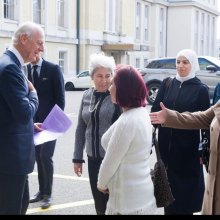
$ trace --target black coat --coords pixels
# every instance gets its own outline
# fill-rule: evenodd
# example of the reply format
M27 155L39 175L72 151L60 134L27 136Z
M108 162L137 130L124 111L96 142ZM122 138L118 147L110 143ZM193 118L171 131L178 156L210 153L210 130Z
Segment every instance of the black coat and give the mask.
M42 63L37 91L38 96L39 100L39 106L37 112L35 116L35 122L43 122L44 120L47 116L54 106L56 104L62 109L64 109L65 103L65 97L64 82L63 75L59 66L53 63L43 60ZM28 73L28 78L32 83L31 70L31 66L29 63L27 67Z
M158 139L161 156L167 168L168 177L170 182L172 191L176 201L169 207L172 211L187 213L197 212L201 210L204 191L204 183L203 168L200 162L198 149L200 141L200 130L184 130L160 127L158 135ZM188 112L200 111L208 109L210 105L209 95L207 86L201 83L202 82L196 77L182 83L175 78L169 82L165 79L162 84L151 110L152 112L161 110L159 104L162 101L167 108L181 112L190 111Z

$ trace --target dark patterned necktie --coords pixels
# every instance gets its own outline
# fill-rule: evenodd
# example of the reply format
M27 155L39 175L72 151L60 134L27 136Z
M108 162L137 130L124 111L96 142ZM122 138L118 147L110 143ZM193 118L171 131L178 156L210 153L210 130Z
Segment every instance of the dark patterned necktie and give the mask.
M39 81L39 76L37 70L38 65L34 65L33 68L33 80L34 86L37 90Z

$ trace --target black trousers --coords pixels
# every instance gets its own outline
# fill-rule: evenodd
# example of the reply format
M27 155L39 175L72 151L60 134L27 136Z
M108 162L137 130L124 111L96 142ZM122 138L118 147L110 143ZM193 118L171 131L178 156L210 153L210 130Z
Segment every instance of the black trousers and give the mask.
M52 157L53 158L56 142L57 141L52 141L36 146L35 150L36 156L37 168L38 172L39 190L40 194L43 195L51 196L52 193L53 177L54 170L53 161Z
M97 188L98 174L102 160L103 159L91 159L89 156L88 158L88 169L90 184L95 204L96 213L99 215L104 215L106 210L106 206L108 199L108 194L105 194L99 191L98 190Z
M10 175L0 174L0 215L25 215L29 204L29 195L28 176L26 175Z

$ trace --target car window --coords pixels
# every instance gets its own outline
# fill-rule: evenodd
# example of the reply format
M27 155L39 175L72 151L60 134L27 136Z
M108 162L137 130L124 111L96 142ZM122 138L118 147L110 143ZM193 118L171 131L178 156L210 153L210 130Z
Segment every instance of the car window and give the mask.
M155 69L153 68L158 68L159 64L158 66L158 61L153 61L149 62L147 66L146 67L146 68L150 68Z
M81 73L80 72L79 77L88 77L89 75L89 71L86 71Z
M176 69L176 59L162 59L164 60L160 59L162 60L154 60L149 63L146 67L146 68L157 69Z
M212 65L215 66L219 71L220 69L217 65L216 65L210 61L204 58L199 58L199 62L200 70L206 70L206 68L208 65Z
M167 60L163 60L162 64L162 68L165 69L176 69L176 59L169 59Z
M220 67L220 60L214 57L208 56L209 57L205 57L205 59L209 60L209 61L219 67Z

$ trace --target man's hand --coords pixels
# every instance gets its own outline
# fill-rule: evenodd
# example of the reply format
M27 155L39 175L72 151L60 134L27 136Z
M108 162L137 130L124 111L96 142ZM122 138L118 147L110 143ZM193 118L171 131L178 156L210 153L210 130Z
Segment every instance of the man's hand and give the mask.
M149 114L149 115L151 119L151 123L154 124L162 124L166 121L167 117L167 109L162 102L160 102L160 106L162 110L157 112L153 112Z
M36 90L32 83L28 80L28 85L30 93L31 92L36 92Z
M38 132L43 131L42 127L42 123L34 123L34 130Z

